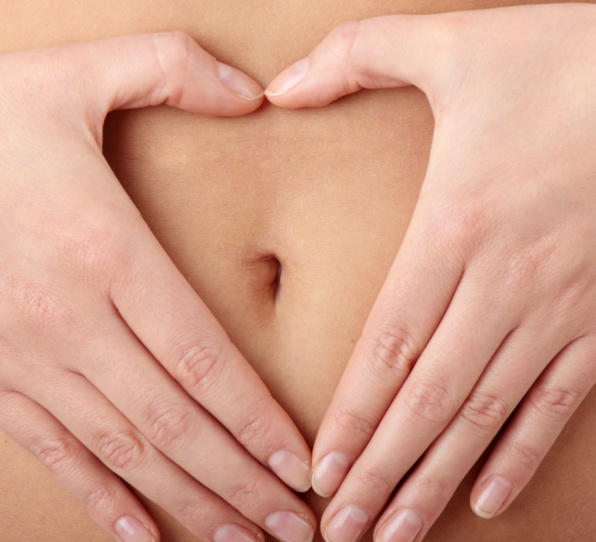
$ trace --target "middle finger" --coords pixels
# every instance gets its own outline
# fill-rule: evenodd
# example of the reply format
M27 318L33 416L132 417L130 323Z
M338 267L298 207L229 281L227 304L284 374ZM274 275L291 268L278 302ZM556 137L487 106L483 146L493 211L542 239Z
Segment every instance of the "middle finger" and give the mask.
M477 385L447 428L433 444L407 479L378 523L378 539L385 542L391 541L414 540L414 524L423 533L427 531L437 518L463 479L490 444L494 437L540 373L565 342L565 337L558 340L540 342L535 339L545 328L543 324L534 322L533 326L528 324L512 333L497 352Z
M221 497L248 518L269 530L287 527L288 532L307 532L315 523L312 511L276 477L251 456L218 421L191 399L157 362L123 323L111 320L96 338L98 346L87 351L98 353L95 359L85 360L82 372L118 410L123 413L154 446L195 479ZM105 342L104 337L111 337L110 343Z
M49 412L107 467L169 513L192 533L204 539L210 539L219 528L228 525L239 526L256 539L262 539L262 535L256 526L222 499L194 479L153 447L125 417L83 376L65 371L55 372L51 375L44 374L43 384L28 393ZM62 395L69 397L67 402ZM54 388L54 393L47 391Z
M326 512L321 523L326 539L331 542L353 542L359 538L384 506L400 480L416 462L451 420L473 388L492 357L516 323L511 315L488 309L499 301L478 294L477 288L467 287L469 281L465 275L443 319L406 382L399 392L366 448L349 473Z

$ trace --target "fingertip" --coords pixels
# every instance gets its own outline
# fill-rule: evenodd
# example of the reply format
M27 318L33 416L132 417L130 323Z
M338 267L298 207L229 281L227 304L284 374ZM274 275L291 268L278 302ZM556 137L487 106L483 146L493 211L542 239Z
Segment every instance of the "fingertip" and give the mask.
M264 93L269 99L273 98L273 102L277 98L286 94L291 90L298 86L301 81L306 77L309 69L309 59L306 57L296 62L284 70L278 75L274 79L265 90Z
M265 539L260 531L249 531L246 527L236 524L223 524L214 531L212 538L214 542L261 542Z
M316 523L315 518L310 515L304 515L289 511L276 511L266 517L264 523L268 531L281 541L290 542L312 542L314 538Z
M153 529L135 517L133 516L122 516L115 522L114 530L123 542L159 542L159 534L154 527Z
M499 515L506 507L507 502L513 490L512 484L506 479L500 476L493 475L483 482L481 485L473 494L471 505L475 514L482 518L489 519Z
M264 94L262 87L254 80L239 70L221 62L217 62L216 68L220 82L237 97L249 102L262 101Z
M304 461L293 453L286 450L282 450L274 453L269 459L268 463L272 471L286 484L297 492L305 492L309 490L311 486L311 468L310 461Z
M347 474L351 466L351 462L347 456L339 452L330 452L323 457L315 466L312 473L312 485L313 491L323 498L330 498L336 493Z

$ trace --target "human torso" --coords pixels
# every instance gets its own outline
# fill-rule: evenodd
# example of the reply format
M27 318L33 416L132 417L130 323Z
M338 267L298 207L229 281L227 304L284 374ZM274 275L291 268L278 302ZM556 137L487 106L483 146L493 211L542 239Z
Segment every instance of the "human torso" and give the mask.
M169 254L312 444L318 426L372 304L404 236L424 175L432 138L433 119L424 95L413 88L354 94L324 109L285 111L267 104L251 116L231 119L206 119L166 108L111 114L106 125L104 150L116 174ZM174 29L188 31L208 52L246 72L265 86L283 67L304 56L340 21L392 13L423 13L493 7L520 3L477 0L370 0L313 2L304 0L238 2L234 0L118 1L11 2L0 0L0 18L5 26L0 34L0 52L141 32ZM589 500L596 477L590 474L596 435L591 434L595 397L588 398L526 492L501 519L489 522L473 517L467 501L473 477L464 483L428 539L434 541L589 540L596 527ZM31 457L0 433L0 452L4 465L0 470L0 540L4 542L38 540L109 540ZM190 541L194 538L159 511L151 508L161 520L164 542ZM320 515L326 502L310 494L305 497Z

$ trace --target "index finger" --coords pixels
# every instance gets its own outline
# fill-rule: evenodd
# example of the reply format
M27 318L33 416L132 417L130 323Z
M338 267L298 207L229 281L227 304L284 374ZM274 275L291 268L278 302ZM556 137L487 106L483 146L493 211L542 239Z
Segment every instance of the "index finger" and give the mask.
M191 396L223 424L254 457L269 467L285 482L296 490L305 491L310 485L310 452L299 431L240 353L231 342L219 324L171 261L129 200L125 200L128 213L119 210L118 218L127 218L127 242L119 235L114 243L108 242L107 250L83 247L87 264L96 269L99 258L103 270L107 266L114 271L110 294L113 302L122 317L142 343ZM177 32L118 37L93 43L82 43L30 53L32 61L39 61L40 56L64 78L77 86L78 93L66 97L74 101L78 97L92 129L112 109L152 106L163 103L205 115L240 115L256 109L262 101L262 89L253 79L235 69L219 63L185 34ZM113 176L102 161L97 172Z
M145 240L144 246L135 248L133 255L122 259L125 272L115 273L111 291L111 298L126 323L150 352L198 403L215 417L257 460L266 465L288 485L298 491L306 491L310 486L310 450L289 416L273 398L264 383L230 340L221 326L196 293L176 268L147 228L144 236L136 236ZM151 270L140 273L135 270Z
M443 236L429 230L416 216L422 214L419 205L387 278L378 296L359 340L320 427L313 450L313 488L319 495L330 497L336 492L351 466L362 452L441 321L463 273L463 266L458 258L443 258L439 247Z
M446 253L441 246L444 236L438 220L428 221L429 208L423 209L420 200L412 221L389 275L377 300L320 428L313 451L314 472L313 489L325 497L334 494L351 465L360 454L442 318L456 289L463 270L462 259L449 254L449 259L441 256ZM274 104L290 108L323 106L342 96L363 89L398 87L413 84L421 88L432 100L433 90L441 86L441 74L449 72L450 50L447 46L450 26L445 24L445 16L415 16L397 15L344 23L338 26L304 59L289 67L270 84L265 93Z

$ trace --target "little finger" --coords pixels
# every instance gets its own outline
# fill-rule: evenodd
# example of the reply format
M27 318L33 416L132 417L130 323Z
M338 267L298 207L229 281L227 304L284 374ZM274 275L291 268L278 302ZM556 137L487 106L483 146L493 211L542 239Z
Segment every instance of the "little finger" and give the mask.
M153 542L159 539L159 531L153 520L137 499L120 479L108 469L61 424L48 412L32 400L17 392L3 390L0 394L0 427L12 438L36 457L77 500L93 520L116 540L124 542Z
M134 253L112 285L111 296L122 318L143 345L187 393L227 429L250 454L273 471L283 481L297 491L306 491L310 486L310 451L304 439L289 416L273 398L268 389L247 361L233 344L217 320L170 260L148 229L140 235L134 249Z
M399 482L452 420L477 382L489 362L514 324L512 317L504 317L501 311L486 311L491 301L485 296L479 296L477 291L467 287L468 283L465 277L442 321L410 375L386 413L369 443L350 471L325 513L321 524L328 542L351 542L357 538L355 524L348 529L344 518L346 508L359 518L361 534L383 507Z
M395 397L417 363L421 354L438 327L458 287L463 271L461 259L445 254L438 236L434 235L425 228L424 209L418 208L387 278L377 299L320 427L313 450L313 488L320 496L329 497L336 492L348 470L366 446Z
M513 501L534 475L540 464L570 418L586 396L596 381L596 365L594 361L596 354L596 339L591 336L578 339L561 351L532 387L524 399L509 425L485 464L475 483L471 499L472 508L479 516L489 518L502 513Z
M431 446L415 469L409 476L377 524L377 539L381 542L400 542L420 539L436 520L463 479L489 445L504 423L540 373L560 348L555 342L542 343L542 348L536 349L536 335L540 326L535 325L517 329L508 336L491 361L476 386L448 426ZM413 539L414 531L414 525L418 528L417 534Z
M34 394L39 403L54 414L61 423L108 468L166 511L195 535L205 540L212 540L218 528L231 525L241 528L245 535L256 542L263 537L261 531L239 512L193 478L154 448L126 418L83 376L65 371L44 379L44 385L35 390ZM242 491L245 480L239 480L238 491Z
M308 507L276 477L255 460L218 422L188 396L121 321L114 319L102 328L102 332L89 352L101 352L100 356L85 360L83 373L114 406L128 418L153 446L194 478L225 500L253 521L263 523L268 514L278 510L284 510L306 517L310 515ZM104 336L111 337L107 345Z

